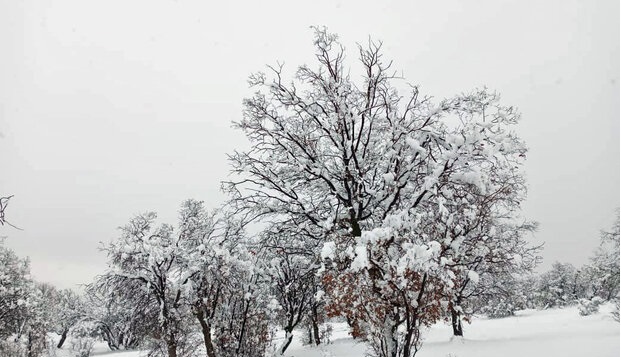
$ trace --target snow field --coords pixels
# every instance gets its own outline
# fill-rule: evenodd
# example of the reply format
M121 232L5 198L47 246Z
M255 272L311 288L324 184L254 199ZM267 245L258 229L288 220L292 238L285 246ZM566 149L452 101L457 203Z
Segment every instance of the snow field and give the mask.
M425 338L422 348L416 357L554 357L558 356L569 357L616 357L620 355L619 323L609 315L613 305L607 304L601 307L600 312L589 316L580 316L577 307L545 310L526 310L518 312L516 316L498 319L475 318L471 324L464 323L465 339L453 338L450 326L441 323L433 326L424 334ZM295 345L285 355L292 357L348 357L365 356L366 345L354 342L347 334L347 328L343 323L335 326L332 344L320 347L302 347L298 338Z
M570 357L615 357L620 355L619 323L611 317L612 304L605 304L600 308L600 312L589 316L580 316L577 306L560 309L519 311L516 316L498 319L490 319L483 317L474 318L471 324L464 324L465 338L453 338L450 326L440 323L433 326L426 331L424 344L416 357L553 357L557 356ZM289 357L361 357L366 355L366 344L352 340L348 333L348 329L345 323L333 323L332 344L315 347L303 346L301 340L304 335L304 331L296 331L292 344L285 354ZM94 348L92 356L119 357L144 357L146 352L140 351L110 352L104 343L98 343ZM63 350L58 352L57 357L71 356ZM285 334L279 333L280 338Z

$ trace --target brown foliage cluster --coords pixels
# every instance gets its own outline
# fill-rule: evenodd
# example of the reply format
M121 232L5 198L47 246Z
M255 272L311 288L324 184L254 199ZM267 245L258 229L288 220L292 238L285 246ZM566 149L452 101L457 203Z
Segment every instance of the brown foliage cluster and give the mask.
M365 325L382 325L384 320L388 317L402 321L414 331L423 325L428 326L438 321L445 315L442 301L445 301L444 287L440 279L411 270L407 270L404 274L407 282L405 286L399 287L392 283L385 284L381 289L374 285L378 284L364 272L355 273L347 272L340 273L333 271L326 272L321 279L328 298L326 309L327 317L345 317L351 328L351 333L354 338L360 337L365 338L370 331L365 331Z

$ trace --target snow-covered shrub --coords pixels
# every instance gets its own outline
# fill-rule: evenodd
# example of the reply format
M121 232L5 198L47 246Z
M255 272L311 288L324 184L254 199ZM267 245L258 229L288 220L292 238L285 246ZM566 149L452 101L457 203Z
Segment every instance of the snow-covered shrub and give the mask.
M612 227L609 231L601 231L600 246L594 253L594 255L591 259L594 272L593 277L593 282L596 294L607 301L612 300L619 296L620 272L620 226L618 212L617 217Z
M70 345L74 357L89 357L95 342L95 337L97 329L97 325L93 322L87 321L81 321L74 326L71 330L71 341Z
M578 308L580 316L587 316L599 312L599 306L605 301L597 296L590 299L579 299L578 301L579 305Z
M497 300L499 301L492 302L488 305L483 308L481 312L486 315L490 318L502 318L506 317L513 316L515 311L515 306L511 302L502 300Z
M320 339L326 344L330 344L331 342L331 337L333 332L333 328L332 324L327 323L323 325L322 326L320 330Z
M515 276L511 274L496 275L490 274L483 275L481 293L471 297L469 305L473 312L479 314L483 314L491 318L501 318L514 315L515 311L534 307L533 298L533 291L536 280L535 275Z
M579 297L576 294L577 271L573 265L569 263L565 263L555 262L550 270L542 274L539 279L536 290L537 308L543 308L562 307L574 304Z
M95 340L91 337L74 337L71 341L71 349L75 357L89 357L92 351Z

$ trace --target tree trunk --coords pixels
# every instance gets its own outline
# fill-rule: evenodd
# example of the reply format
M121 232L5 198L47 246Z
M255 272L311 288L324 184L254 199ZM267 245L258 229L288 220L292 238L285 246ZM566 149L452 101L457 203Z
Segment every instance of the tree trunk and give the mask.
M285 331L286 333L285 340L281 346L280 346L276 352L275 356L283 356L286 350L292 342L293 336L292 332L287 329Z
M463 332L460 315L458 312L453 309L451 309L451 315L453 334L455 336L463 336Z
M312 327L314 338L315 344L318 345L321 343L319 332L317 306L313 303L312 310L312 318L311 316L312 323Z
M403 348L403 356L408 357L413 356L416 352L416 346L414 345L415 341L413 341L413 337L418 334L416 324L417 319L415 318L412 324L413 325L407 324L407 331L404 339ZM414 353L412 353L412 347L414 347ZM414 311L415 315L418 312Z
M246 300L242 322L242 324L237 341L238 344L236 350L236 354L240 355L240 351L243 345L243 340L248 319L248 314L250 306L250 302Z
M166 340L167 346L168 357L177 357L177 345L174 336L169 336L169 338L167 342Z
M68 331L68 329L64 329L62 333L61 338L57 345L57 348L61 349L67 337Z
M358 337L356 333L352 333L355 331L354 321L349 315L347 316L346 317L346 321L349 327L352 332L351 334L353 339L355 340Z
M27 357L35 357L34 349L33 344L33 337L31 332L28 332L27 345Z
M319 327L316 319L312 321L312 326L314 338L314 341L317 346L320 345L321 341L319 333Z
M204 340L206 351L208 357L216 357L215 349L213 345L211 334L211 327L209 323L204 319L204 314L202 310L201 310L195 314L200 323Z
M397 334L396 334L398 326L394 325L389 327L390 335L389 334L390 340L390 357L397 357L398 353L399 346L399 342L397 338Z
M116 343L113 334L108 326L104 325L103 324L100 328L101 330L103 339L107 344L110 350L114 351L119 350L119 346Z

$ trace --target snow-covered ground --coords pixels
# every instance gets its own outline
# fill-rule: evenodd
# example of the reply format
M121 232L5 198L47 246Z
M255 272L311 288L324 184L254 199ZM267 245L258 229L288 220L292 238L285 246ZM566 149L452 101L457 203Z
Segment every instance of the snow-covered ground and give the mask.
M479 318L464 326L465 338L459 340L451 339L450 326L440 324L432 326L427 332L423 347L417 357L553 357L557 356L570 357L616 357L620 355L619 323L610 316L611 305L604 305L597 314L589 316L580 316L576 307L540 311L530 310L518 312L517 316L500 319ZM285 355L292 357L361 357L365 355L366 347L363 343L354 342L348 335L346 326L342 324L334 324L331 344L318 347L301 346L300 332ZM109 357L140 357L145 353L135 352L111 353L102 345L97 345L93 355Z
M479 318L464 326L465 339L452 339L450 326L439 324L433 326L427 331L424 345L416 356L423 357L531 357L538 356L553 357L557 356L570 357L619 357L619 323L613 320L609 313L611 306L607 305L602 307L600 313L589 316L580 316L576 307L540 311L534 310L521 311L514 317L499 319ZM348 337L345 326L335 327L334 343L320 349L302 347L298 344L291 349L287 356L304 357L339 357L364 356L366 346L355 343Z

